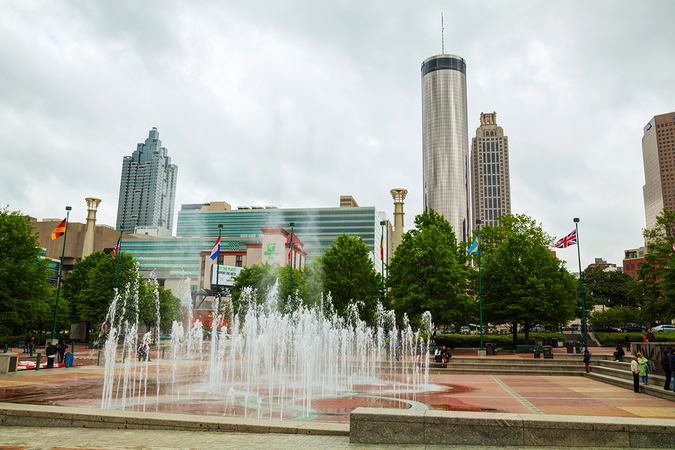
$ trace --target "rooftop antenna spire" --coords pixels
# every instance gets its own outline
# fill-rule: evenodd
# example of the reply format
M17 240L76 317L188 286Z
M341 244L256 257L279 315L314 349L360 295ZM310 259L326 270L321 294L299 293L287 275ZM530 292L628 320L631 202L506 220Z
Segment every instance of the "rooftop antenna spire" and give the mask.
M444 30L443 17L443 13L441 13L441 19L442 37L442 54L444 54Z

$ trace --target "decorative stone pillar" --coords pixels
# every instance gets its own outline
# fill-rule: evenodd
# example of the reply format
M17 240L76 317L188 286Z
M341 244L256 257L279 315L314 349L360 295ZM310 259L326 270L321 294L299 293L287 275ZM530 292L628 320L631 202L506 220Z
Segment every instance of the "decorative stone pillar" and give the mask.
M84 259L94 251L94 240L96 228L96 215L98 206L102 199L88 197L85 200L87 204L88 211L83 248L82 257Z
M394 201L394 230L393 235L394 253L397 246L401 243L404 226L404 200L408 192L407 190L398 188L390 191Z

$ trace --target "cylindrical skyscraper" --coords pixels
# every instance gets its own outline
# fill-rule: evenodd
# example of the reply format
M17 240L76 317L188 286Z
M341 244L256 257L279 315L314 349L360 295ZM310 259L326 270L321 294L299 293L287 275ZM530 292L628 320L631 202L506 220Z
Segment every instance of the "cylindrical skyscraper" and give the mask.
M471 229L469 208L470 204L469 159L466 79L466 65L464 59L458 56L442 54L425 59L422 66L423 172L423 203L425 212L432 208L450 222L458 240L466 241L468 234Z

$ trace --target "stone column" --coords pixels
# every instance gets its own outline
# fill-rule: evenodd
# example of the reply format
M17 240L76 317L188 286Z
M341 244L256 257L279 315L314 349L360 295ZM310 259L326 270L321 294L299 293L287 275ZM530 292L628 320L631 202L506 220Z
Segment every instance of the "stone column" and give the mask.
M404 200L408 192L407 190L398 188L390 191L394 201L394 224L393 239L394 253L397 246L401 243L404 226Z
M101 199L88 197L85 200L87 204L88 210L83 249L82 256L83 260L94 251L94 246L95 228L97 208L101 201Z

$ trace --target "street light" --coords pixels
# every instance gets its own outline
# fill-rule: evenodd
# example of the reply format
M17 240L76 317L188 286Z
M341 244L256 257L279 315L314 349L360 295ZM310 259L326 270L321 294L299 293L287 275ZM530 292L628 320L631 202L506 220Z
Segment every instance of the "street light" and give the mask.
M478 257L479 279L479 309L480 331L480 349L481 353L484 349L483 332L483 325L482 302L482 288L481 265L480 237L480 226L482 222L480 219L476 219L477 226L479 243L478 246Z
M578 228L579 218L574 218L575 228L577 239L577 244L579 267L579 271L580 291L582 302L582 325L583 329L584 349L587 349L587 336L586 313L585 294L583 286L583 279L581 267L580 250L580 244Z
M292 303L292 281L293 259L292 252L293 248L293 244L294 228L295 224L294 222L290 222L291 232L291 236L289 246L289 251L290 267L289 274L290 272L289 283L289 303Z
M384 257L383 259L384 251L384 226L386 223L386 221L380 221L381 229L381 260L382 264L381 275L381 302L383 305L384 301L384 295L385 291L384 284Z
M54 320L51 340L55 338L55 332L57 320L58 311L59 303L60 291L62 279L62 275L64 262L64 256L66 244L67 232L69 213L72 209L69 205L64 208L67 212L66 223L64 233L64 240L62 253L57 282L58 284L56 302L55 307Z

